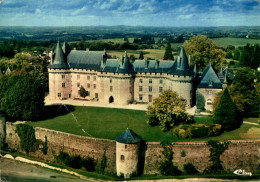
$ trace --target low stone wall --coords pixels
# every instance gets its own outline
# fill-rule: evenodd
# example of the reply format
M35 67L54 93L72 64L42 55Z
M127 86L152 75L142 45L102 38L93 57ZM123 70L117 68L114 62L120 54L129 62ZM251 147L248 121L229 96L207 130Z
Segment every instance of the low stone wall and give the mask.
M48 146L48 154L45 155L39 150L34 153L29 154L33 156L50 161L54 161L56 156L58 155L61 150L70 154L71 155L79 155L83 157L92 156L99 164L106 149L107 165L106 171L116 173L116 143L114 140L100 139L96 138L79 136L62 132L36 127L35 130L36 138L45 142L45 136L47 136ZM244 140L238 141L230 141L228 149L221 155L221 159L223 162L224 169L228 171L233 171L238 168L240 168L254 172L259 167L260 161L260 140ZM209 160L210 150L209 152L210 146L207 145L207 142L177 142L173 144L174 159L173 162L179 169L183 170L183 166L188 163L192 163L199 171L203 171L212 164ZM160 163L164 157L162 154L163 148L159 142L141 142L140 157L144 174L154 174L159 173L158 168ZM15 132L15 124L7 122L6 125L6 142L10 148L20 150L20 140L18 136Z
M66 152L70 155L79 155L82 157L88 157L88 156L92 157L96 160L98 164L100 163L105 150L106 150L107 164L107 169L106 167L107 172L116 173L116 142L112 140L94 138L90 137L85 137L71 134L42 128L36 127L35 132L36 139L38 139L44 142L45 140L45 136L47 136L47 140L48 150L47 155L45 155L39 150L34 153L30 153L32 156L43 159L47 161L55 161L55 156L59 155L59 152L62 151ZM6 141L9 147L13 149L20 150L20 141L19 136L15 132L16 124L11 123L7 121L6 128L7 134Z
M223 162L223 166L226 171L233 171L236 169L241 168L250 171L255 171L259 167L260 161L260 140L233 140L235 141L230 141L228 149L221 155L221 159ZM212 163L209 161L210 150L209 152L210 146L207 145L207 142L177 142L173 144L173 153L174 151L173 160L174 164L181 170L183 170L185 164L192 163L201 173ZM152 174L159 173L158 169L160 161L163 161L164 156L162 154L163 148L159 142L146 142L145 158L144 173L147 174Z

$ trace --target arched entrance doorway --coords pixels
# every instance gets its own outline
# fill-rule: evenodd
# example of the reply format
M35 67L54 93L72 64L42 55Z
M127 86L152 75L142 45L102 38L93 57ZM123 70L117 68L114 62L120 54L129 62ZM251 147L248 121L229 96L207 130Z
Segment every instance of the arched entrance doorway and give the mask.
M110 96L109 99L109 103L113 103L114 101L114 100L113 96Z

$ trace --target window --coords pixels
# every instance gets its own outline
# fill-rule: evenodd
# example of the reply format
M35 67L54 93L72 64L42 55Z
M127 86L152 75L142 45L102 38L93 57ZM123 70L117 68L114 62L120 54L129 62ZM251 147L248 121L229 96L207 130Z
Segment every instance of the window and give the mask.
M113 86L110 86L110 90L112 93L113 89Z
M142 94L139 94L139 99L141 102L143 98Z
M208 93L210 95L212 95L212 90L209 90Z
M69 94L69 98L71 98L71 94Z
M149 86L149 92L152 92L152 86Z
M149 83L152 83L152 79L149 79Z
M95 98L98 98L98 93L95 93Z
M63 79L65 79L65 75L63 73L62 78Z
M112 79L110 79L110 83L112 83Z
M125 160L124 155L121 155L121 160L124 161Z
M90 88L90 84L87 84L87 88Z
M87 76L87 80L90 80L90 76Z
M143 79L141 79L140 78L139 83L143 83Z
M125 145L125 149L127 149L127 145Z
M77 79L80 79L80 75L77 75Z
M152 95L149 95L148 98L149 102L152 102Z
M65 87L65 83L62 83L62 87Z
M212 105L212 100L210 99L207 100L207 105Z
M61 97L61 93L58 93L58 97Z
M139 86L139 92L142 92L143 91L142 86Z
M163 87L159 87L159 91L160 93L163 92Z
M80 87L80 83L77 83L77 87Z
M94 89L96 89L96 84L94 84Z
M96 81L96 76L93 77L94 81Z
M161 78L159 83L162 84L163 84L163 80Z

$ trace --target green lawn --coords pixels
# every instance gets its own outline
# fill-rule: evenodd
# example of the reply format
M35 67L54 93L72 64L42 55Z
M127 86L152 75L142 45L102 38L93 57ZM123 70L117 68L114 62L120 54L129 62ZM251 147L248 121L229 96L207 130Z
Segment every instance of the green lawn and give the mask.
M218 45L216 46L225 48L229 45L232 45L236 47L241 46L245 46L247 43L252 44L259 44L260 46L260 40L254 39L238 38L216 38L212 40Z
M248 124L244 124L238 129L230 132L226 132L220 136L216 137L212 137L201 139L182 139L176 138L172 136L171 131L165 133L160 130L159 127L153 127L149 126L146 122L145 115L144 111L121 109L90 107L70 106L69 109L72 112L68 112L66 108L63 106L58 109L58 107L48 107L46 113L46 118L40 121L34 122L27 122L31 125L75 134L85 136L91 136L99 138L115 139L118 136L128 128L132 129L135 132L142 137L142 139L150 141L165 141L163 140L172 141L207 141L211 139L221 140L240 139L253 139L260 138L260 126L256 126ZM208 123L213 122L211 118L207 116L197 116L195 119L197 123Z

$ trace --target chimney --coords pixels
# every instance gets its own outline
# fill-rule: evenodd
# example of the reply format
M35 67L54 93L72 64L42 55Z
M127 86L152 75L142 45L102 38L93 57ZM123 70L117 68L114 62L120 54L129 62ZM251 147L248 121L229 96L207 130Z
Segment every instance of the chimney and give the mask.
M149 65L149 61L147 60L145 60L145 69L148 69Z
M155 68L158 69L159 67L159 65L160 61L158 60L156 60L156 63Z

